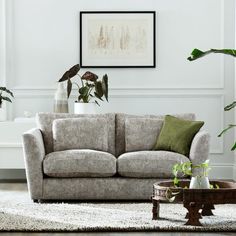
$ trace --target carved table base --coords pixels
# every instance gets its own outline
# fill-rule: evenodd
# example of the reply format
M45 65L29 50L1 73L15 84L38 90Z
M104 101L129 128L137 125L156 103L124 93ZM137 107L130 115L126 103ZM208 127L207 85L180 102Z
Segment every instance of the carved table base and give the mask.
M209 216L213 215L212 210L215 204L236 204L236 183L227 181L211 181L212 185L217 185L220 187L217 189L190 189L185 187L189 185L189 180L181 180L179 188L173 188L173 181L164 181L153 184L153 195L152 199L153 205L152 212L153 216L152 219L156 221L159 217L160 205L159 207L161 201L168 202L169 196L167 197L168 192L174 193L177 191L178 193L174 202L182 202L184 207L189 211L184 218L188 219L185 225L202 226L201 222L198 220L205 216Z

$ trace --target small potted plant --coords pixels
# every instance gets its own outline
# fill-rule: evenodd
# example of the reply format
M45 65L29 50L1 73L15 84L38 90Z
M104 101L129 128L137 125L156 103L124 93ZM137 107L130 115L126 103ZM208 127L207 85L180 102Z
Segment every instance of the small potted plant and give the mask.
M179 175L186 176L192 176L191 179L189 188L200 189L206 189L210 188L210 183L208 177L208 173L210 169L209 166L209 160L206 160L205 162L198 165L194 165L190 162L186 162L178 164L178 163L173 166L172 171L172 172L174 176L174 186L179 187L179 181L178 177ZM194 176L193 177L192 169L195 169L193 168L197 169L198 173L200 173Z
M13 93L5 87L0 87L0 121L2 121L6 120L6 112L3 106L3 102L5 101L7 102L11 102L12 104L12 101L10 97L14 97Z
M78 93L78 97L74 105L74 113L76 114L87 113L95 113L95 106L99 104L98 100L103 101L105 100L108 101L108 78L107 74L103 75L102 79L100 80L99 80L97 75L89 71L86 72L82 75L79 74L80 69L80 65L76 64L71 68L63 74L63 75L59 80L58 82L67 82L67 97L69 98L70 95L72 90L72 85L74 84L77 88ZM80 83L70 81L76 74L79 78Z

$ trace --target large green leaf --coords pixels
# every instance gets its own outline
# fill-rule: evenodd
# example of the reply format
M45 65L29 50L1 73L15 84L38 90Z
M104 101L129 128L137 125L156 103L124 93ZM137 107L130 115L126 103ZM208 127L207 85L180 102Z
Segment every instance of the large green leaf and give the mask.
M102 79L102 86L104 94L105 97L108 102L108 78L107 74L105 74Z
M236 57L236 50L234 49L211 49L206 51L202 51L198 49L195 48L191 53L190 57L186 58L190 61L192 61L198 59L211 53L219 53L234 56L232 57Z
M230 104L226 106L225 106L224 110L227 111L228 111L232 109L236 106L236 101L235 101Z
M70 79L68 79L67 84L67 97L69 98L70 95L72 90L72 83Z
M0 87L0 90L5 92L9 94L13 97L14 97L13 93L5 87Z
M205 54L209 52L204 52L200 50L195 48L191 53L191 56L187 58L189 61L196 60L196 59L201 57L205 55Z
M220 137L226 132L230 129L234 127L236 127L236 125L232 124L229 124L228 127L223 130L218 136L219 137Z
M235 142L231 149L231 151L234 151L236 148L236 142Z

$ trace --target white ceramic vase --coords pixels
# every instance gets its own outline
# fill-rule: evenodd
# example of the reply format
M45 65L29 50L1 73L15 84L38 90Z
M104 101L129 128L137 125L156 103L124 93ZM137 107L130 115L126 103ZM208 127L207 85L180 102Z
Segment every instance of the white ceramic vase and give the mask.
M209 180L207 176L195 176L197 177L192 177L191 179L189 188L192 189L210 189L210 184Z
M63 83L58 83L58 87L56 93L55 92L54 105L54 112L57 113L68 113L68 103L67 92L65 88Z
M0 106L0 121L6 121L6 116L7 118L6 113L6 105L5 107L2 103Z
M96 114L96 103L94 102L89 103L75 102L74 105L74 114Z

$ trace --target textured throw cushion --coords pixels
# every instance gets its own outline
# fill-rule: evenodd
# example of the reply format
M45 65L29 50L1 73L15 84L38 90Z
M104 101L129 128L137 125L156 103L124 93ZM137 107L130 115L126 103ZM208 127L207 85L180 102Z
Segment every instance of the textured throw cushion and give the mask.
M123 154L117 159L118 171L119 175L125 177L148 178L152 178L156 177L161 178L168 178L173 177L172 173L172 169L173 165L177 163L190 161L187 157L177 153L164 151L139 151L137 152L132 152Z
M123 153L125 153L125 122L126 118L155 118L164 120L164 115L144 115L146 116L138 115L133 115L121 113L117 113L116 116L115 120L116 124L116 130L115 135L116 135L115 139L116 155L117 157L121 155ZM187 120L195 120L195 114L191 113L185 113L181 114L174 114L175 117L181 118Z
M53 121L53 135L54 151L58 151L76 149L91 149L95 150L104 151L104 152L108 151L108 131L106 121L106 119L102 118L74 118L70 119L58 119Z
M126 152L138 151L143 150L152 150L155 144L163 124L163 120L159 119L151 118L146 118L142 117L144 118L127 118L125 122L125 146Z
M38 127L42 132L45 148L45 150L47 154L51 152L53 152L53 143L52 126L53 122L55 119L76 118L105 118L108 126L108 152L114 155L115 155L115 114L113 113L101 114L77 114L57 113L38 113L36 116L37 125Z
M44 174L53 177L108 177L113 176L116 172L116 158L112 154L104 152L92 150L68 150L66 151L54 152L47 155L46 156L43 162L43 166Z
M168 115L165 118L164 122L163 127L157 140L157 142L154 148L156 150L163 150L176 152L182 154L189 157L190 147L193 139L196 134L204 124L204 122L202 121L188 121L181 119Z

